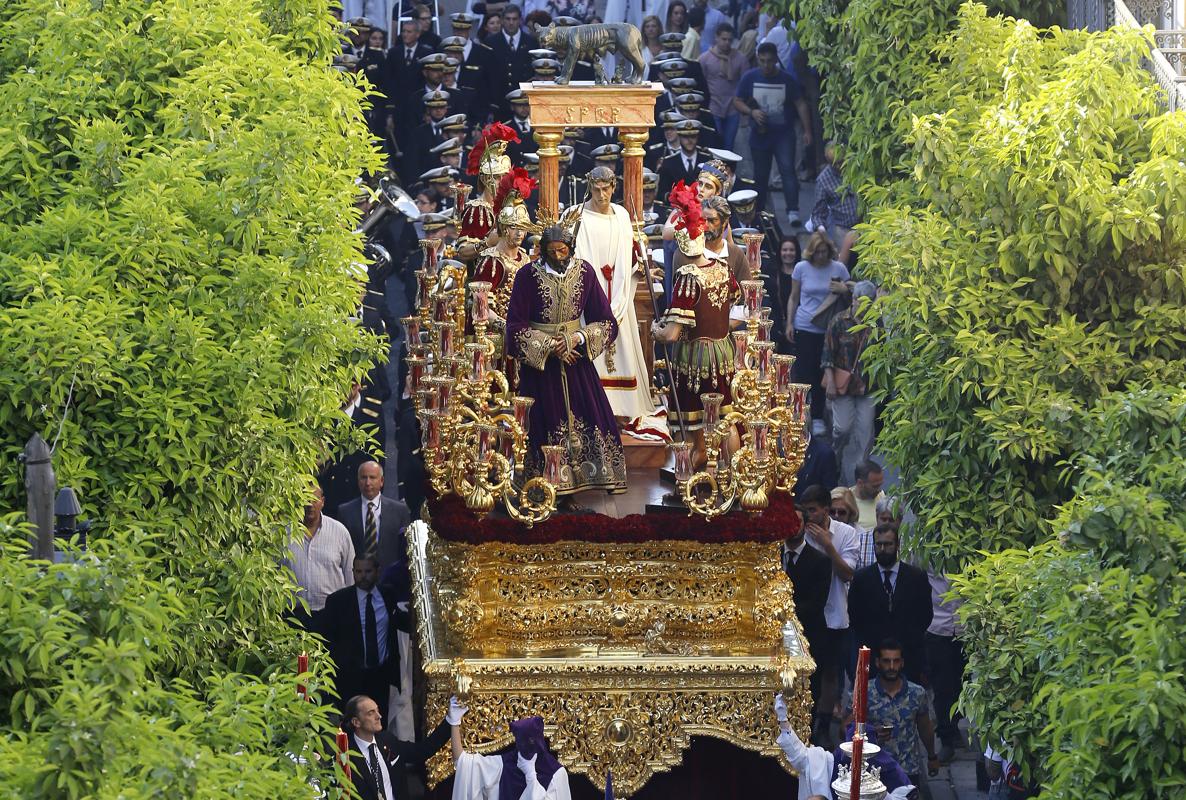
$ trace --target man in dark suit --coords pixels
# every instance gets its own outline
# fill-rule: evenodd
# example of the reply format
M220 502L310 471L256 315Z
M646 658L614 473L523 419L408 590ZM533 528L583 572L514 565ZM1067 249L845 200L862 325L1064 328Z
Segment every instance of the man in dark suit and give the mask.
M695 186L699 176L699 165L712 159L710 153L698 146L701 123L694 120L682 120L674 124L680 142L680 151L663 159L658 169L659 179L659 196L667 198L673 186L681 180L688 185Z
M400 687L400 660L397 630L411 632L411 619L408 612L400 609L394 592L378 585L379 563L377 557L360 555L355 558L353 565L354 584L329 595L324 607L314 619L314 630L324 636L336 668L335 686L338 697L344 700L359 695L368 695L378 704L384 725L388 718L388 699L391 686Z
M407 741L397 738L385 730L380 709L374 699L364 695L350 697L345 706L340 727L350 735L351 777L359 800L401 800L410 796L407 787L408 767L425 762L450 740L452 725L460 724L460 718L451 706L449 714L422 742Z
M384 89L390 105L402 104L405 98L421 89L424 84L420 60L433 52L427 45L420 41L420 28L415 19L405 18L400 22L400 40L389 49L385 61L386 71Z
M360 496L338 507L335 518L345 525L350 534L356 554L377 556L380 566L381 584L394 590L399 601L410 600L410 586L408 574L406 542L403 532L411 520L407 506L402 502L382 494L385 482L383 467L377 461L366 461L358 468L357 477Z
M502 16L502 31L488 38L488 43L492 49L497 76L492 75L492 79L497 82L493 87L496 97L503 97L512 90L518 88L520 83L530 80L533 74L532 59L530 51L539 47L538 40L521 27L522 12L519 6L513 4L505 6ZM499 109L498 119L506 119L510 114L509 103L504 100Z
M383 367L376 367L369 371L366 382L355 386L343 405L343 411L351 420L353 427L365 430L369 437L368 449L355 451L334 461L327 462L317 478L324 494L326 507L335 508L353 496L355 490L357 470L362 463L375 457L371 452L381 448L386 436L386 420L383 414L383 404L391 395L390 384Z
M831 584L832 572L831 559L806 543L805 526L801 524L796 536L785 540L782 549L782 563L784 571L793 583L793 593L796 615L802 627L813 657L819 664L828 656L834 662L836 657L834 653L829 656L824 650L829 641L824 612ZM819 701L819 670L811 678L811 691L814 703Z
M854 574L849 593L850 622L857 644L875 648L883 639L893 638L902 642L906 676L918 684L926 671L925 635L933 617L930 586L925 571L898 560L899 534L897 523L878 524L874 530L874 549L877 562L859 570Z

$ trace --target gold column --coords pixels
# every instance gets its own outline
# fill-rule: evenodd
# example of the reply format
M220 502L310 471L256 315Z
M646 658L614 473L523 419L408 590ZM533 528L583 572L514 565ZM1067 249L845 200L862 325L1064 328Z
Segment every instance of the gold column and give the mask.
M560 153L558 146L562 139L562 131L536 129L533 135L539 146L539 199L538 222L545 225L552 224L558 219L559 201L559 160Z
M640 219L642 204L642 186L643 158L645 154L644 146L648 138L648 131L644 128L624 128L619 130L619 139L623 148L623 203L632 220Z

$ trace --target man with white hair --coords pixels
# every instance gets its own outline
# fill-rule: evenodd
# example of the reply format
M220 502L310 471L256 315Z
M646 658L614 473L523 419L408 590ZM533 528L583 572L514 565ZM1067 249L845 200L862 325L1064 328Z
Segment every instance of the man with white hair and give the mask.
M832 411L833 443L839 462L842 484L851 485L857 465L866 459L871 451L874 437L875 403L864 370L863 355L869 343L871 332L869 328L860 328L876 295L876 287L871 281L861 281L854 286L851 306L832 320L825 335L821 365L824 370L823 385Z

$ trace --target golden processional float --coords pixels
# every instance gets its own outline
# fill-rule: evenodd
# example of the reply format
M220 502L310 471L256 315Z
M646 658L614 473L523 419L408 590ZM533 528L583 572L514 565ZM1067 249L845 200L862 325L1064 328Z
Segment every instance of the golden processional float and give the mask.
M467 751L487 754L511 744L510 720L542 715L552 750L571 773L581 773L602 788L611 769L617 797L633 795L655 774L679 765L693 735L707 735L782 761L773 733L772 695L781 690L788 700L792 723L805 741L810 727L809 679L815 667L793 612L792 586L781 569L779 545L800 524L789 495L806 449L808 387L790 383L792 357L774 354L760 281L744 281L745 329L734 334L737 353L733 411L720 415L720 396L704 396L708 464L694 471L687 440L627 451L630 489L592 514L554 514L566 458L565 447L546 448L544 475L522 483L531 399L515 396L489 330L490 285L467 279L465 265L443 257L436 242L425 240L418 310L404 322L409 338L409 382L421 427L423 457L432 488L424 519L408 530L414 604L427 691L426 718L441 718L453 693L470 703L464 731ZM565 127L615 126L623 147L624 204L633 217L641 205L642 159L660 83L566 83L574 60L617 43L619 63L637 54L637 30L627 24L548 29L542 42L567 61L556 83L523 83L540 149L540 220L558 219L558 149ZM659 468L666 460L683 504L664 504ZM450 758L442 751L428 765L433 786L451 774ZM734 424L742 433L742 448L730 455L721 445ZM650 299L638 304L645 342L649 343ZM762 234L747 234L745 245L756 264Z

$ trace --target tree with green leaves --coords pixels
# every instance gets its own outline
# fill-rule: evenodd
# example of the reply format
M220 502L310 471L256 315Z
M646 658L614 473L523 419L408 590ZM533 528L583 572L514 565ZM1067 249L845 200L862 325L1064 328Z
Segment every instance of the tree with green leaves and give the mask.
M0 508L24 508L20 449L35 431L56 444L54 459L60 482L77 488L88 515L102 522L78 563L51 566L26 559L11 520L3 533L1 605L9 612L0 631L0 782L17 797L291 797L312 793L312 779L330 772L315 756L324 750L328 709L296 700L296 655L314 651L312 685L325 685L328 665L315 644L281 621L294 599L291 575L278 563L323 459L348 443L341 399L382 353L380 343L349 321L361 291L347 266L359 258L354 178L380 165L368 137L354 80L330 68L340 40L326 0L106 0L13 0L0 7L0 379L9 391L0 406Z
M806 1L800 31L843 31L822 62L846 65L835 83L825 74L825 106L864 118L835 117L835 129L849 136L846 175L863 193L868 215L859 232L860 269L889 291L879 304L886 328L867 354L868 366L889 393L878 449L901 470L903 500L918 516L906 534L913 556L939 571L956 572L970 666L962 708L986 739L1018 760L1048 798L1170 798L1186 792L1185 736L1171 723L1186 706L1185 654L1179 645L1186 571L1181 554L1186 463L1180 444L1186 433L1186 287L1186 164L1186 115L1164 113L1159 89L1141 65L1151 43L1144 32L1120 29L1096 34L1034 27L1026 21L990 16L982 5L966 4L948 21L942 10L897 5L880 20L887 37L907 28L918 13L934 15L911 45L870 47L855 2L835 16Z

